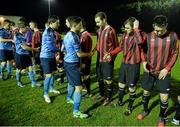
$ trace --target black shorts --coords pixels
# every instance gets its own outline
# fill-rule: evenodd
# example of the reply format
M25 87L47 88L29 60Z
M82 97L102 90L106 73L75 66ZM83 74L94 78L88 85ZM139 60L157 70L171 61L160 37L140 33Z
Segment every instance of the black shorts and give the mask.
M91 65L91 61L87 61L89 62L85 64L85 68L81 68L81 74L84 75L90 75Z
M42 67L43 67L43 71L45 74L49 74L52 73L52 72L57 70L57 67L55 58L40 58Z
M99 62L99 67L100 71L99 69L100 73L100 77L99 75L100 79L107 80L112 80L113 78L114 65L114 61L112 62Z
M160 80L158 79L158 75L150 74L146 72L144 72L142 79L142 88L148 91L152 90L154 87L155 82L156 84L156 86L160 93L169 93L170 91L170 89L171 85L170 87L171 81L170 79L171 75L169 74L168 73L164 80Z
M35 62L35 64L40 65L41 61L40 60L40 53L38 52L33 52L33 58Z
M70 63L64 62L64 66L66 73L66 74L68 81L69 84L74 86L78 86L82 85L81 77L79 69L79 63Z
M140 64L126 64L122 63L120 67L119 74L119 82L125 84L126 84L130 87L131 87L135 86L138 80L139 80L140 70Z
M13 49L12 51L10 50L0 50L0 60L2 61L13 60L14 58Z
M17 52L15 56L16 60L15 58L16 62L16 68L20 70L25 69L30 66L32 66L32 61L30 56L29 55L25 55L17 54Z

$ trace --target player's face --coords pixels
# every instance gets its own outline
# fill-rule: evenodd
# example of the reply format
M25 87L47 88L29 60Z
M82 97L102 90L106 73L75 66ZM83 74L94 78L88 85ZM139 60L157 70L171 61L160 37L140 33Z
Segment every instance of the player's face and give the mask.
M26 33L28 28L26 27L22 27L24 28L20 28L22 33L24 33L22 34Z
M65 26L66 24L67 28L70 28L70 24L68 20L66 18L65 22Z
M133 30L133 29L131 25L130 24L126 24L125 26L125 30L129 35Z
M9 23L5 23L4 28L8 30L10 30L11 26L11 24Z
M58 29L60 25L60 21L58 19L56 22L52 23L52 28L54 29Z
M29 25L32 30L35 28L35 24L32 22L30 22Z
M154 32L159 36L163 36L166 32L167 31L166 26L162 27L154 26Z
M100 27L104 27L105 23L105 19L102 20L100 17L97 17L95 18L96 26Z
M75 25L75 30L76 32L80 32L80 31L82 28L82 22L79 23Z

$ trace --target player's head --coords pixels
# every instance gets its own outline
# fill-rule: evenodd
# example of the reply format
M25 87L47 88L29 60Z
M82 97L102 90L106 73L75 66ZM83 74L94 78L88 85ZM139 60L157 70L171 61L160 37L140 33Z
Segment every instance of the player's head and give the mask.
M22 33L26 33L27 29L27 24L25 20L20 20L22 21L19 21L17 25L18 25L19 31Z
M168 22L167 21L167 17L163 15L160 15L156 16L153 20L153 25L155 33L159 36L161 36L165 34L167 30Z
M54 15L53 15L49 17L48 20L49 27L50 27L54 29L58 29L60 25L60 22L58 17Z
M136 20L136 18L135 17L131 17L127 19L124 23L124 28L125 30L128 34L132 32L133 31L134 23Z
M70 22L72 17L70 16L68 16L65 20L65 25L68 27L66 28L70 28Z
M107 23L107 17L105 13L103 12L99 12L95 14L95 21L97 26L100 27L105 27L105 26Z
M37 28L37 23L33 21L31 21L30 20L29 25L32 30L34 30L34 28Z
M6 18L3 22L3 28L8 29L6 30L10 30L11 26L11 21L7 19Z
M78 16L71 16L71 20L69 21L71 30L73 30L75 32L80 32L80 31L82 27L82 18Z

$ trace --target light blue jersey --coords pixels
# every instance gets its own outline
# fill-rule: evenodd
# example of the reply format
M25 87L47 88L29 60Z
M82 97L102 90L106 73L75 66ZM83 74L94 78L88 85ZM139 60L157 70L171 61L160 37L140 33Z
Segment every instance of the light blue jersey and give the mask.
M80 41L79 36L75 33L71 31L69 31L65 36L63 42L64 47L65 47L64 49L66 53L65 58L64 56L64 61L70 63L75 62L79 62L79 57L77 56L77 52L80 51Z
M40 58L54 58L55 56L55 52L59 51L59 50L55 45L56 37L55 32L52 28L48 27L48 29L47 27L43 33L42 38L42 45L40 54Z
M3 28L0 28L0 37L4 39L11 39L12 37L12 32ZM0 42L0 50L13 50L12 47L12 42Z
M25 35L22 34L18 32L16 34L15 32L14 38L14 42L16 50L16 53L22 55L29 55L29 51L23 49L21 46L23 43L26 43Z

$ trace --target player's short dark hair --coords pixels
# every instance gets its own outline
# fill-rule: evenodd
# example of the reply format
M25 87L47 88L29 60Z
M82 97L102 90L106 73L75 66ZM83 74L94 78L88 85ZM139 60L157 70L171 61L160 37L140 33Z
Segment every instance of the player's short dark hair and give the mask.
M133 28L134 22L136 19L135 17L132 17L128 18L124 23L124 27L126 24L130 24L131 28L132 26Z
M11 26L15 26L15 22L13 21L11 21Z
M23 17L21 17L18 21L17 26L20 28L25 28L27 25L27 20Z
M78 16L71 16L71 20L69 21L70 25L71 28L73 26L71 25L78 24L81 22L82 22L82 18Z
M66 19L69 23L70 22L73 16L70 16L66 17Z
M10 25L11 21L7 19L6 19L3 21L3 24L9 23Z
M23 28L27 27L27 22L24 20L22 20L18 22L17 25L19 28Z
M100 17L101 20L105 19L107 22L107 17L105 13L101 11L99 13L98 11L95 15L95 18Z
M30 21L31 24L32 22L35 26L36 28L38 26L36 22L34 21Z
M167 26L168 20L167 22L167 17L163 15L158 15L156 16L155 16L153 20L153 24L156 26L161 27Z
M54 23L58 20L60 19L56 16L54 15L53 15L48 18L48 22L49 24Z

